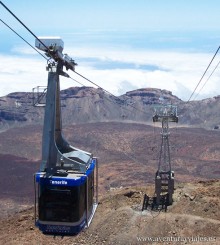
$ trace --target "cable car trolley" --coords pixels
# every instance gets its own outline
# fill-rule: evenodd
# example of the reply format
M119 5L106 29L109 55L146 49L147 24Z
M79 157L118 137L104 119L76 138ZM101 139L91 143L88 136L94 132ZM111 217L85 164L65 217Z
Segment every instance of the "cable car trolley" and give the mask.
M62 54L64 42L58 37L52 38L48 37L36 39L35 46L41 50L46 52L46 55L51 58L47 65L48 75L48 80L43 131L42 144L42 160L39 172L35 174L34 182L35 186L35 223L43 233L49 234L72 235L80 232L81 230L90 225L98 204L98 159L93 157L92 153L81 150L70 145L64 138L62 134L62 125L60 99L60 86L59 75L68 76L63 70L64 65L68 71L69 68L74 71L76 63L68 56Z
M170 122L174 122L178 123L177 108L177 106L170 104L166 105L162 105L154 106L154 111L153 122L162 122L164 120L168 120Z

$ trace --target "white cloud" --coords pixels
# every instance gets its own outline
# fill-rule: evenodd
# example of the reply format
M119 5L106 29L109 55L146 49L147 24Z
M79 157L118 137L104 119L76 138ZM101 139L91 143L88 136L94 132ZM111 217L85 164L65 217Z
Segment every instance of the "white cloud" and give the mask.
M86 48L75 48L67 50L68 55L76 60L82 58L96 58L113 62L134 63L137 67L141 65L149 65L157 67L159 69L139 69L122 67L124 69L99 69L95 66L91 66L92 61L89 63L83 63L76 67L76 71L88 78L107 90L117 95L123 91L130 90L131 87L135 88L152 87L170 90L176 95L182 99L187 100L201 77L212 57L212 54L202 53L161 52L143 50L115 49L111 48L107 50L103 48L90 49ZM46 61L33 55L29 51L19 47L20 52L31 55L24 57L18 56L0 55L1 64L0 81L0 97L11 92L20 91L31 91L33 87L40 85L46 85L47 82ZM200 97L203 96L212 96L220 94L220 89L217 85L219 82L219 72L216 71L201 92ZM61 89L67 88L73 86L80 86L72 80L65 78L61 78ZM70 71L67 71L71 76L87 86L94 86L91 84Z
M19 56L0 55L1 66L0 77L0 96L2 96L12 92L23 91L27 92L32 90L32 88L39 85L40 82L41 86L43 82L44 86L46 84L47 74L45 68L45 62L41 62L41 60L32 58L32 57L28 58L18 57Z
M113 61L130 62L134 62L138 65L155 65L160 69L151 71L150 70L130 69L101 70L89 69L85 68L81 71L85 74L89 74L99 85L104 87L112 92L117 92L118 84L125 80L135 87L154 87L169 90L182 99L187 100L199 81L212 57L212 54L206 53L192 53L170 52L140 51L133 51L127 50L123 51L119 50L106 50L96 49L90 50L84 49L72 50L72 52L78 57L85 57L105 59L110 59ZM215 72L205 88L201 91L200 98L220 94L220 89L217 89L218 77L218 73ZM215 63L210 68L211 71L214 67ZM104 84L99 82L105 81Z
M24 46L22 45L19 45L12 47L11 51L12 53L16 53L22 55L35 55L37 54L35 50L33 48ZM34 45L33 47L35 48Z

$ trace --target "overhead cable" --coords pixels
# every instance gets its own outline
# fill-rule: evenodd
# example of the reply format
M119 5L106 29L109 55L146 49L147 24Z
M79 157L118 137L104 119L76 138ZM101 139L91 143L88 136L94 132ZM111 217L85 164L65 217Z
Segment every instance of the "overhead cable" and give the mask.
M2 1L0 1L0 4L14 17L24 28L38 40L48 51L49 55L50 54L50 50L48 48L35 34L21 21L5 4L4 5Z
M94 85L98 87L113 97L117 100L122 102L123 103L126 101L116 96L110 92L106 90L100 86L84 76L79 73L75 71L73 72L75 73L81 77L88 81ZM141 112L145 114L146 114L146 112L130 104L127 104L134 109L136 109L136 110Z
M2 20L0 18L0 21L12 31L19 37L34 50L45 59L48 61L47 57L46 57L33 46L19 34L12 28ZM76 72L75 73L77 74L88 81L94 85L98 87L108 94L109 94L114 97L118 100L122 101L123 102L125 101L117 97L111 93L104 89L102 87L95 83L90 80L84 76ZM68 78L69 78L76 82L82 86L86 86L84 84L66 74ZM105 97L107 101L113 102L113 101L106 97ZM132 111L127 108L123 108L126 110L132 112ZM134 107L131 105L130 105L130 106ZM117 101L116 102L118 105Z
M32 35L48 50L48 54L50 55L50 51L46 45L28 28L11 10L0 1L0 3L16 20ZM79 73L75 71L74 71L76 74L89 82L101 89L105 92L110 95L114 98L117 100L115 101L121 101L123 103L126 101L116 96L110 92L103 88L97 84ZM127 104L134 109L139 111L145 114L146 114L146 112L130 104ZM27 41L19 35L19 37L29 45ZM39 53L35 48L31 45L32 48ZM17 34L14 30L10 28L11 30ZM44 57L45 58L47 58L42 55L42 54L40 55ZM51 57L53 58L52 54ZM74 80L73 78L70 79ZM127 108L126 108L127 110L129 109Z
M213 61L218 52L220 48L220 46L219 46L213 57L210 62L202 76L195 88L188 100L187 103L189 102L197 89L205 75Z
M121 100L121 99L111 93L100 86L94 82L84 76L79 73L75 71L73 72L75 73L84 79L96 86L102 89L102 90L116 98Z
M118 102L117 100L113 100L106 96L109 92L107 90L107 92L99 86L99 87L104 93L105 99L112 103L114 103L120 106L121 107L122 105L118 103ZM77 80L72 78L72 77L69 76L70 80L71 79L77 83L85 87L85 85ZM134 112L128 109L129 108L124 107L124 110L126 110L130 112ZM97 94L101 95L99 91L96 91ZM115 96L118 100L119 98ZM123 101L124 103L124 100L120 100Z
M215 71L218 67L220 63L220 60L215 67L212 72L207 79L197 94L194 98L194 101L200 93L201 91L207 83L208 81L211 77Z
M82 86L86 86L84 84L69 76L69 78Z
M12 31L26 43L39 54L45 59L47 60L47 58L33 46L20 35L13 29L1 19L0 20L0 21Z

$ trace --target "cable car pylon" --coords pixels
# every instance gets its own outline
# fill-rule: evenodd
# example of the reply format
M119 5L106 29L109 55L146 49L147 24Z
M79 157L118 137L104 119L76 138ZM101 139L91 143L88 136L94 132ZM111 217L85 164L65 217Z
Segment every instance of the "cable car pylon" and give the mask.
M173 200L172 196L174 192L174 171L172 170L170 154L170 149L169 138L170 134L169 129L169 122L173 122L178 123L177 106L171 105L163 105L161 106L155 107L155 113L153 117L153 122L161 122L162 127L161 138L161 143L158 168L155 175L155 203L156 207L163 204L168 205L172 205Z
M150 206L152 210L158 210L167 209L167 206L172 205L173 201L174 185L174 172L172 169L170 153L170 147L169 138L170 134L169 129L169 123L172 122L178 123L177 106L171 105L159 105L154 108L153 122L161 122L162 129L161 134L161 141L159 157L159 162L157 170L155 176L155 190L154 197L151 198L145 194L142 209L142 211Z

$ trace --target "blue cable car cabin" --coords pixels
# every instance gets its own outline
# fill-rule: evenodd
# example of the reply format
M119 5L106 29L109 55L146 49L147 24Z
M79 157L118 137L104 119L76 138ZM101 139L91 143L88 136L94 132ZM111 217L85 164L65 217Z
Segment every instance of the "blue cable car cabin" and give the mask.
M59 172L52 176L46 176L46 173L38 172L36 175L36 181L38 184L37 198L38 202L39 217L37 223L38 227L43 233L54 234L75 234L80 232L84 227L88 227L93 217L97 204L97 199L94 204L94 195L97 190L95 190L94 173L97 159L92 159L90 167L85 174L69 173Z
M64 235L72 235L80 232L83 228L88 227L95 213L98 203L98 164L97 159L93 157L92 153L81 150L70 145L64 138L62 134L62 122L60 100L60 86L59 75L69 76L63 70L63 65L68 69L74 70L76 64L73 60L62 54L63 46L63 41L58 38L42 38L36 40L35 46L40 49L46 51L48 55L53 58L53 62L48 62L48 83L46 97L45 111L42 142L42 158L40 171L36 173L34 182L35 186L35 223L43 233L55 235L57 234Z

